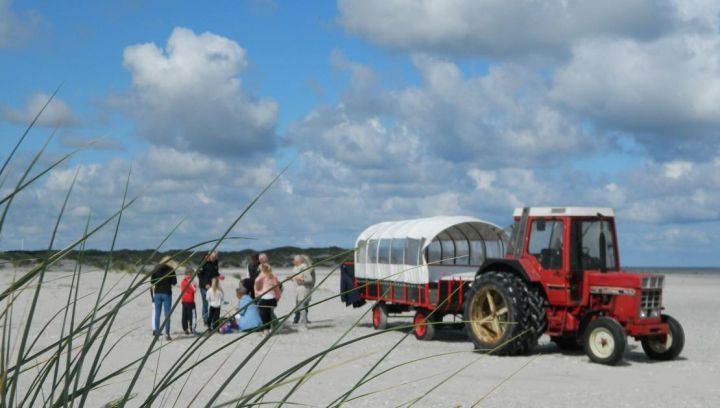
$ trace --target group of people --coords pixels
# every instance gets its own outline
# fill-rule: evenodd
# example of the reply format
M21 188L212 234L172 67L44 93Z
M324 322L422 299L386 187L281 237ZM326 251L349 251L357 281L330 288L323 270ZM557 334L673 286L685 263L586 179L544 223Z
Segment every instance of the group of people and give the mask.
M282 296L284 282L291 280L296 284L296 311L293 322L304 328L309 323L308 314L311 293L315 284L315 272L310 258L305 255L295 255L292 260L293 270L290 277L281 282L274 273L269 261L267 254L253 254L248 260L248 277L241 280L240 284L236 289L237 307L235 316L226 319L221 326L221 307L228 304L220 283L225 278L220 272L217 252L213 251L206 256L197 274L198 286L193 283L194 270L190 267L184 267L184 277L180 284L180 294L182 306L181 324L184 334L197 333L196 322L196 293L199 288L202 303L201 314L206 331L217 330L223 333L261 329L264 335L268 334L276 318L274 310ZM172 302L172 286L177 285L176 271L180 268L176 262L166 255L153 271L150 278L152 286L151 295L154 307L153 318L153 335L159 336L163 328L167 339L171 341L169 316ZM160 328L163 311L165 317L163 327Z

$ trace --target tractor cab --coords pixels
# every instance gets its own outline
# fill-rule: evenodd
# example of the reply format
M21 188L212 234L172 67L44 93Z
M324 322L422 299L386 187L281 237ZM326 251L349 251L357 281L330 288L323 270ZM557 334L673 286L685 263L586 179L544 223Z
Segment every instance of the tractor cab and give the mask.
M587 272L619 272L619 264L613 210L609 208L585 207L534 207L514 210L514 223L506 257L526 263L538 278L548 282L552 291L558 291L562 285L564 303L576 303L582 301L584 279Z

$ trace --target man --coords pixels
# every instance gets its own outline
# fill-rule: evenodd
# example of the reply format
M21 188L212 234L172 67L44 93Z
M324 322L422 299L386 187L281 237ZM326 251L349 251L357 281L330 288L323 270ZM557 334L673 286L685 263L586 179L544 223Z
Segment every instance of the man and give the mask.
M177 279L175 270L179 265L168 256L164 256L161 260L157 267L153 271L151 275L151 279L154 310L154 336L159 336L164 326L166 335L166 340L172 340L170 333L170 313L172 298L172 286L177 285ZM164 309L165 323L163 327L160 327L160 315Z
M198 280L202 301L202 315L205 327L209 329L209 315L208 308L207 291L210 287L213 278L217 277L221 280L223 279L219 272L218 254L215 250L207 255L201 269L198 273Z
M250 285L248 294L251 298L255 299L254 284L256 279L260 272L260 263L259 254L254 253L250 255L248 262L248 275L251 285Z
M315 271L312 267L312 262L308 256L304 255L295 255L292 262L294 266L292 273L294 277L293 279L297 285L296 294L296 303L297 309L295 313L294 320L295 325L299 323L305 326L309 323L308 316L308 309L310 302L310 295L315 283Z

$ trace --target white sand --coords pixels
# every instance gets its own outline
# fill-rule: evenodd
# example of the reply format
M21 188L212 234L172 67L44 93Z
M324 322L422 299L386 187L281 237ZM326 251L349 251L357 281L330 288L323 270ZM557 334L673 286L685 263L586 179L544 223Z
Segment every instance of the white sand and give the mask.
M670 362L654 362L647 359L638 343L630 339L623 366L608 367L590 363L585 354L563 354L544 337L536 355L516 357L494 357L473 353L471 345L459 331L443 330L435 341L419 342L409 335L379 366L377 371L421 357L450 352L459 353L424 360L395 369L363 386L354 395L378 392L351 402L347 406L395 406L418 397L464 366L470 364L419 402L417 406L470 406L482 397L481 407L719 407L720 400L720 276L670 275L667 280L664 303L668 311L684 325L687 343L680 359ZM312 308L310 315L312 323L307 331L289 331L273 337L221 394L219 402L238 397L249 382L248 390L253 390L268 379L301 360L328 347L369 308L347 308L336 298ZM324 406L348 389L388 350L403 338L403 333L391 332L366 340L328 355L320 366L329 369L309 379L290 400L299 403ZM216 355L192 372L186 386L181 391L182 379L168 393L165 405L172 406L179 392L178 406L202 406L262 337L253 334ZM115 325L109 345L129 331L134 330L117 345L101 368L101 376L144 354L150 342L151 307L149 295L145 292L122 311ZM137 406L152 387L155 376L159 377L193 340L180 335L180 307L172 316L172 333L176 338L159 354L151 357L134 391L138 396L130 405ZM48 273L34 322L38 327L64 305L70 281L68 271ZM131 375L124 374L109 385L92 393L87 406L99 406L121 396ZM80 305L84 315L89 309L100 283L101 272L83 273L80 294L89 295ZM214 336L191 360L238 338L238 334ZM338 276L332 276L313 297L317 300L339 293ZM119 293L130 281L131 275L112 272L107 279L110 285L120 281L112 292ZM294 290L288 284L278 310L278 316L289 311L294 301ZM373 333L367 313L360 326L352 330L347 339ZM25 295L17 302L13 327L19 327L19 318L27 309L30 297ZM223 284L227 295L233 297L238 281L230 276L233 271L224 270L228 277ZM60 321L59 317L41 342L45 344L58 335ZM7 287L16 269L6 268L0 271L2 286ZM289 387L273 391L270 401L281 398ZM398 323L410 323L409 315L404 319L393 319ZM251 375L263 358L262 365L251 380ZM26 375L21 384L27 384L31 377ZM318 271L319 279L327 271Z

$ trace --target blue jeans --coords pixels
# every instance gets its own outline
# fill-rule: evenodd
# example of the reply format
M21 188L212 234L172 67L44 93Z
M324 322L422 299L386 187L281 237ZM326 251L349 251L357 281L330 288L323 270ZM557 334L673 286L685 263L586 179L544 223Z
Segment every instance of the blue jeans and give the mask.
M171 294L160 294L156 293L154 296L154 304L155 308L154 321L154 326L156 329L156 334L159 334L162 329L160 326L160 321L161 309L164 309L164 314L166 321L164 326L165 332L168 336L170 333L170 317L169 317L171 306Z
M207 326L209 321L208 307L207 296L206 298L207 291L204 287L200 287L200 291L202 302L202 316L204 324Z

